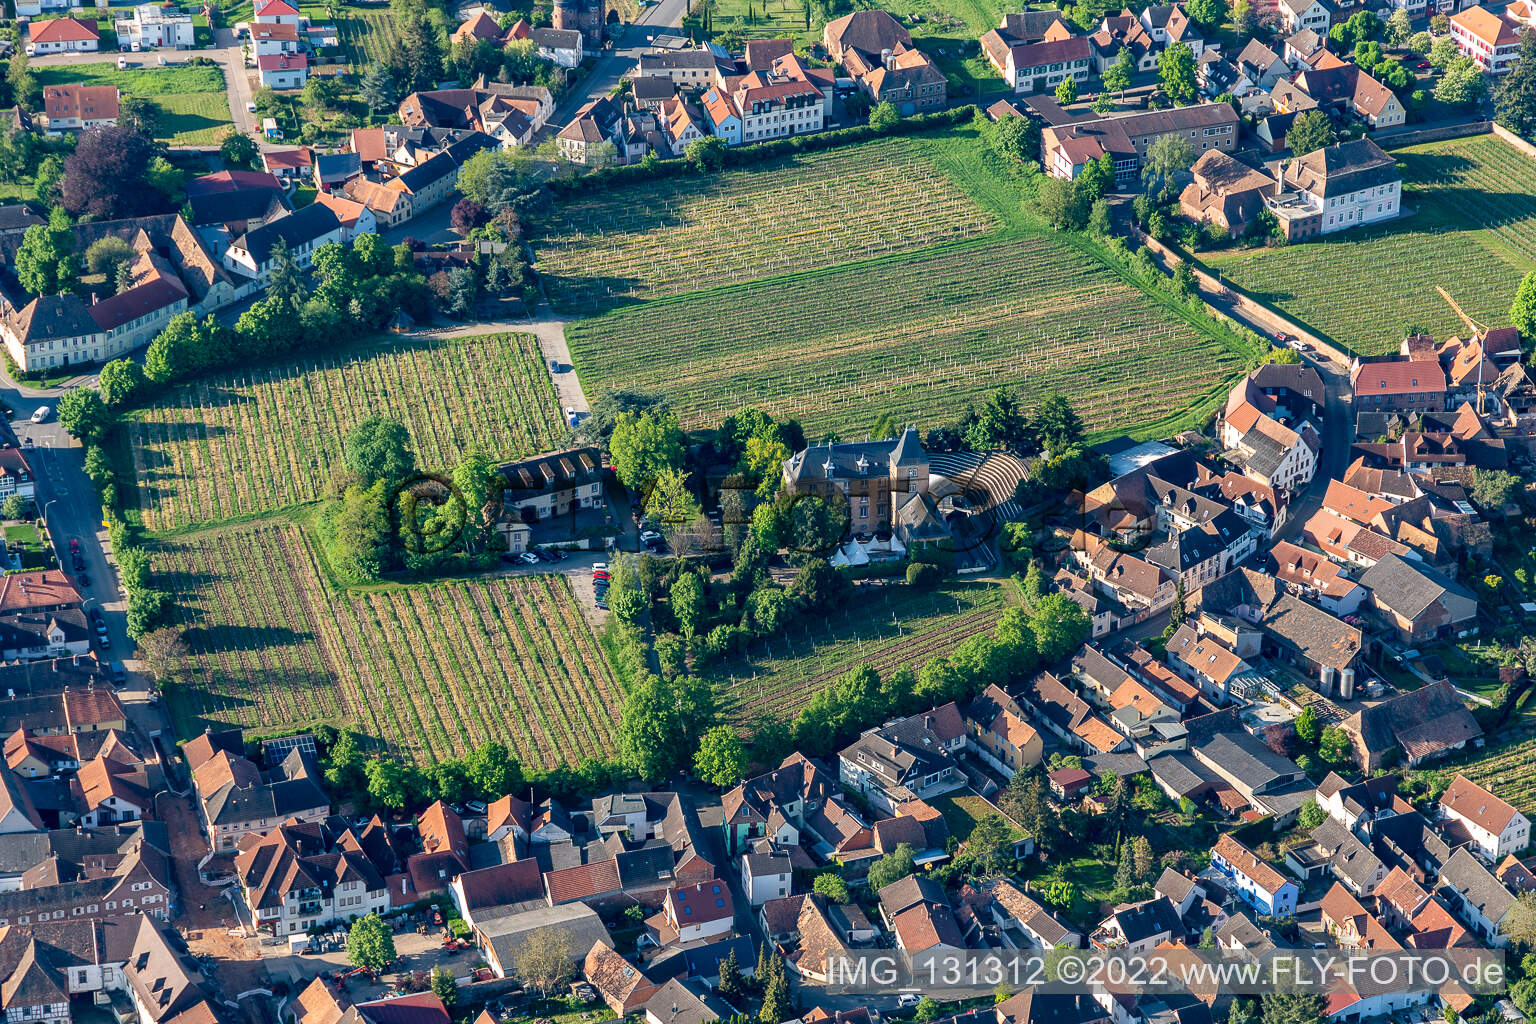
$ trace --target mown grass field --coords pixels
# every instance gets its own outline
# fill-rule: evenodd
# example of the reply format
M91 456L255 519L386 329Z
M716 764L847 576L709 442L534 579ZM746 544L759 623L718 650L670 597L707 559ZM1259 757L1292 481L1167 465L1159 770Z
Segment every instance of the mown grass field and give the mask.
M1387 227L1346 232L1319 241L1273 249L1211 253L1204 262L1244 289L1359 352L1370 354L1394 350L1406 334L1419 330L1441 337L1466 331L1465 325L1434 289L1444 286L1471 315L1491 324L1503 324L1522 276L1536 267L1536 162L1491 135L1412 147L1395 153L1404 170L1404 205L1415 213Z
M342 464L342 441L353 425L374 413L394 417L410 429L419 467L448 472L472 443L509 458L551 449L566 434L551 381L531 335L505 334L444 340L385 340L327 354L228 374L179 387L154 405L134 413L129 429L141 514L149 530L164 530L277 509L318 498Z
M847 670L866 663L885 676L905 663L918 672L930 658L949 653L957 643L977 633L990 632L1011 602L1008 589L996 583L954 584L928 593L897 585L863 594L823 622L804 622L767 641L756 641L744 655L708 670L716 689L723 716L742 725L764 718L792 720L803 704Z
M232 121L222 70L216 66L190 66L173 68L143 67L120 70L111 62L42 66L32 69L41 85L80 83L91 85L115 85L123 94L147 98L162 111L162 128L157 138L172 145L215 145ZM135 59L153 62L153 55L140 54Z
M616 682L563 576L502 577L337 594L322 581L313 549L295 524L277 522L203 532L164 544L153 559L159 583L172 592L190 653L167 700L178 736L198 735L206 725L244 726L248 737L274 734L326 722L355 729L380 749L424 765L493 740L505 743L525 765L543 767L611 754L619 697Z

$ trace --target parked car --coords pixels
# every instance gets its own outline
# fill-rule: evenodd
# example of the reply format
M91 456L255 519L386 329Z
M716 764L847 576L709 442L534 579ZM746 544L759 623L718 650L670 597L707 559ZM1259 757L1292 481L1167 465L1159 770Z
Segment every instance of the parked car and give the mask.
M661 539L661 534L657 531L648 529L643 531L639 534L639 540L643 543L648 544Z
M898 996L897 1005L902 1008L912 1007L916 1007L920 1001L919 994L907 992L909 993L903 993Z
M37 424L45 422L49 417L51 413L51 409L47 406L40 406L32 415L30 419L32 423Z
M32 448L34 445L33 439L30 436L26 436L23 440L23 447Z
M535 565L539 564L540 560L538 555L531 551L525 551L519 554L520 559L524 564Z
M71 552L78 552L82 549L78 538L71 538L69 544L69 548Z
M77 576L77 582L80 589L89 589L91 585L91 581L87 572L79 572Z
M73 555L72 562L74 569L78 572L84 570L85 564L83 557L77 551Z

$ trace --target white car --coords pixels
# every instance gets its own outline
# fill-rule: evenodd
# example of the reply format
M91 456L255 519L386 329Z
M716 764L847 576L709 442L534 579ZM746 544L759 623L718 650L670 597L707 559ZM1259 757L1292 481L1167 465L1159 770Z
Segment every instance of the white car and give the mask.
M45 422L49 417L51 413L51 409L46 406L42 406L35 411L30 418L32 423L37 424Z
M252 101L246 101L245 108L248 113L255 113L257 110L257 105Z
M518 557L526 564L533 565L539 564L540 560L537 555L530 551L525 551L520 553Z
M897 1006L901 1008L913 1007L917 1006L920 1001L920 997L915 993L908 993L899 994L897 1002Z

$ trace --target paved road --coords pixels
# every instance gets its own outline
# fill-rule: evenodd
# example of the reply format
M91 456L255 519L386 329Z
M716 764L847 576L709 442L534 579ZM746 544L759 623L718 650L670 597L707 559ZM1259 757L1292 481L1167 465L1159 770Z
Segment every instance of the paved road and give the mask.
M641 54L649 48L653 37L669 29L680 30L689 0L661 0L643 10L635 22L627 26L622 37L614 41L613 48L599 57L586 77L578 82L553 113L544 132L551 136L570 123L576 111L587 102L608 95L619 83L625 72L636 65Z
M31 424L30 415L42 405L53 409L59 397L68 387L40 390L18 388L13 382L6 380L0 383L0 400L14 410L10 427L20 441L30 437L34 443L27 456L36 477L36 504L47 522L61 567L73 579L77 575L70 566L69 540L78 538L92 586L81 590L88 609L99 606L105 614L113 646L104 653L111 660L122 660L132 650L126 634L125 601L119 586L116 568L107 558L108 540L96 491L83 469L83 448L61 428L52 414L44 424Z

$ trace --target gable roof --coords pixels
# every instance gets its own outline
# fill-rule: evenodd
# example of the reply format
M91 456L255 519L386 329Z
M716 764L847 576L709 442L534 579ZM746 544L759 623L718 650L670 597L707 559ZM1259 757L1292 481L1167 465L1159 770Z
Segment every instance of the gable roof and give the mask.
M1501 836L1505 829L1518 817L1523 817L1515 808L1486 789L1474 783L1459 773L1441 796L1439 803L1444 810L1471 821L1496 837Z

